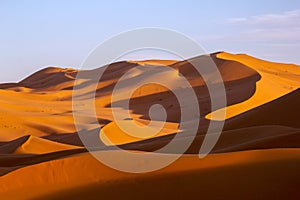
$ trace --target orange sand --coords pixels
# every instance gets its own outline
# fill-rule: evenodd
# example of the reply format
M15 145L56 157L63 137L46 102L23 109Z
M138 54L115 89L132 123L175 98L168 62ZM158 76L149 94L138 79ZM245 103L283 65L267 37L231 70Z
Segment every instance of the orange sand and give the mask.
M158 171L144 174L132 174L119 172L108 167L93 158L82 145L75 128L72 106L73 88L78 71L74 69L64 69L56 67L49 67L40 71L17 83L0 84L0 196L4 199L76 199L80 198L99 199L202 199L299 199L300 171L300 127L299 118L300 108L299 104L300 94L300 68L296 65L273 63L242 54L233 54L223 52L196 57L185 61L157 60L119 62L109 65L97 86L96 99L96 119L86 118L86 123L82 122L81 129L87 131L97 131L100 125L99 139L104 143L97 152L111 159L115 159L119 152L109 150L109 145L116 144L125 149L141 152L155 150L167 144L178 131L181 137L175 141L178 145L183 144L189 137L184 130L178 130L180 119L180 108L175 96L170 90L177 91L183 90L181 77L185 77L196 93L201 114L190 118L182 123L188 126L197 120L201 125L194 141L184 156L169 166ZM204 81L190 64L194 62L204 65L209 63L211 58L217 65L225 85L228 105L224 108L227 112L224 130L219 140L210 155L203 159L199 159L198 154L211 114L220 110L210 110L209 94ZM130 127L132 122L144 127L150 123L149 108L156 103L164 106L168 120L163 124L161 116L153 116L152 127L144 131ZM77 82L80 92L79 109L84 111L88 108L87 101L91 96L91 79L82 79ZM137 77L142 77L146 80L166 80L171 88L152 83L137 89L131 97L126 96L126 92L135 86ZM131 73L120 82L124 87L117 92L118 99L112 104L112 92L119 78L127 72ZM175 150L164 154L150 153L157 157L173 157ZM130 110L126 109L119 105L130 97ZM112 108L123 118L117 121L113 117ZM166 65L174 70L168 73L158 68ZM104 68L81 72L87 76ZM128 128L130 136L116 124L120 123ZM142 160L140 165L153 165ZM156 127L158 132L151 134ZM126 160L126 156L117 159ZM184 105L186 110L191 105ZM125 115L130 112L130 119Z

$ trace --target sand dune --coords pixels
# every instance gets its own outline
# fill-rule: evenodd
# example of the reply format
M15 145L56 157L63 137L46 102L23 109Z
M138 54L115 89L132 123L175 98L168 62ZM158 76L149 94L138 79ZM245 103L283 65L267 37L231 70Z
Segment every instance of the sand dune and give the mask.
M29 135L27 136L25 136L9 142L2 142L0 145L0 153L2 154L6 154L16 152L14 151L27 141L30 137Z
M256 107L264 104L276 99L289 93L299 88L300 86L300 70L299 66L290 64L281 64L260 60L244 54L237 54L237 55L226 53L216 54L218 58L237 61L255 70L260 74L262 78L257 82L257 86L255 92L252 97L245 101L234 105L226 107L227 119L237 115Z
M140 65L171 65L179 61L175 60L143 60L141 61L130 61L128 62L134 63Z
M298 118L300 110L299 100L300 98L300 91L298 88L297 90L277 99L272 101L269 103L255 108L249 111L231 119L226 122L225 129L231 129L250 126L265 125L263 124L274 125L281 125L293 127L300 128L299 118Z
M126 130L122 130L119 126L120 125L123 127L127 126L134 133L139 131L139 129L135 128L137 129L131 128L131 123L135 123L139 126L143 127L145 125L144 124L137 121L127 120L121 120L123 121L118 121L118 123L114 122L112 122L108 124L101 129L100 136L101 140L107 145L120 145L139 141L143 138L150 139L148 138L155 137L159 137L164 135L168 135L180 132L180 130L178 130L178 124L176 123L164 123L163 127L161 129L160 127L161 123L157 123L157 126L151 127L147 128L149 129L144 129L145 131L136 135L136 138L133 134L132 136L127 133ZM150 135L152 136L147 136Z
M6 90L0 90L1 97L1 106L0 111L1 115L6 117L0 118L0 139L3 141L9 141L30 134L38 137L42 137L53 134L59 134L72 133L76 132L73 122L72 109L72 91L70 85L73 84L77 71L70 69L63 69L50 67L40 71L17 83L12 87L0 86ZM110 109L111 95L119 76L120 77L129 70L135 70L133 76L141 76L146 68L151 70L147 72L147 78L156 80L164 79L165 75L161 74L155 67L137 68L138 64L134 64L129 62L120 62L109 65L101 80L101 85L98 86L96 103L100 106L97 108L98 122L104 122L102 126L114 120ZM138 119L140 118L149 119L148 112L149 107L155 102L163 105L167 110L168 121L173 122L177 122L180 116L179 109L176 98L167 88L156 85L149 85L143 87L135 92L131 101L132 118ZM229 104L237 103L248 99L255 92L255 83L259 78L258 74L246 66L234 61L229 61L225 63L221 62L219 67L225 83L232 92L228 98ZM173 64L168 61L171 67L188 77L191 84L195 89L196 93L199 97L201 113L204 115L210 113L209 95L203 81L200 76L194 76L194 72L188 62L181 62ZM83 96L88 97L90 81L86 80L80 83L83 91ZM181 84L177 82L175 76L169 79L174 79L171 90L177 90L181 88ZM205 64L209 62L209 58L201 56L193 59L197 62ZM124 84L129 88L134 87L136 81L124 80ZM84 128L91 130L98 126L91 124ZM249 88L240 95L239 90L245 87ZM87 74L94 74L93 70L84 72ZM22 99L22 102L12 103L17 99ZM235 76L230 75L234 67ZM19 121L20 125L15 124L15 120Z
M283 126L267 125L263 126L256 126L225 131L223 131L221 136L214 148L213 147L212 153L226 153L238 151L261 149L282 148L299 148L300 146L299 137L300 139L300 129ZM169 143L173 139L174 135L168 135L141 141L125 144L120 146L121 148L129 150L152 151L158 150ZM197 135L192 144L186 151L187 154L198 154L205 135ZM191 136L187 135L185 137L183 132L181 137L175 141L179 145L190 139ZM176 148L172 151L164 152L166 153L179 153Z
M27 140L14 151L15 154L44 154L52 152L67 150L73 149L80 148L80 147L60 143L51 141L33 136L30 136Z
M1 194L9 198L27 198L36 199L45 198L49 199L96 198L118 199L119 198L141 198L146 199L161 198L172 198L176 199L185 198L191 199L195 198L216 199L251 199L255 198L272 199L297 199L299 195L298 184L299 186L299 172L298 167L300 163L300 153L298 149L275 149L273 150L265 150L213 155L201 160L196 156L185 156L166 168L152 173L144 174L131 174L118 172L100 163L91 156L86 154L64 159L42 163L13 172L5 176L0 180L1 184L0 188ZM112 156L118 154L118 152L102 152L108 156ZM14 187L14 191L9 189ZM36 189L31 191L31 187Z
M64 69L56 67L48 67L37 72L26 78L18 83L13 84L5 84L1 86L0 87L0 88L13 89L18 90L17 88L21 87L36 90L44 90L48 91L55 90L62 90L73 86L73 83L77 73L77 70L72 69L68 68Z
M300 126L299 119L300 107L298 103L300 98L300 69L297 65L274 63L262 60L243 54L230 54L223 51L209 55L203 55L182 61L166 60L124 61L113 63L104 68L82 71L76 87L78 94L78 108L86 118L80 125L81 130L75 129L72 103L73 87L79 71L68 68L50 67L41 70L16 83L0 84L0 195L6 199L66 199L87 198L128 199L133 197L147 199L193 199L198 196L205 199L300 199L298 188L300 177L299 171L300 161ZM187 128L196 122L200 124L197 134L185 155L171 165L161 170L145 174L130 174L117 171L103 165L88 154L78 134L98 133L102 145L93 150L113 160L120 152L112 150L111 146L116 145L128 151L147 152L156 156L171 157L178 153L176 148L160 154L152 152L168 144L176 134L181 134L174 142L179 146L185 143L191 137L186 129L178 129L181 116L180 107L191 111L192 105L187 104L181 105L174 93L193 89L199 102L200 115L190 115L182 124ZM211 108L210 96L205 81L212 74L210 70L201 75L193 68L192 64L211 66L216 64L225 86L227 98L227 107L217 109L226 109L227 113L224 129L218 141L210 155L203 159L199 159L198 154L213 112L220 112ZM88 106L87 101L93 97L93 84L96 84L96 118L90 117L88 112L84 112ZM135 87L139 80L151 81L164 80L170 88L157 84L151 83L138 88L128 97L128 91ZM165 108L166 122L162 114L150 116L149 111L153 104L160 104ZM91 77L98 72L104 72L99 82L95 82ZM151 128L147 129L132 128L132 122L144 128L151 123ZM120 119L115 119L111 111L115 110ZM129 109L122 104L129 100ZM212 84L220 84L220 80L213 80ZM141 160L141 165L152 165ZM118 124L122 124L127 130L120 128ZM115 92L117 84L122 84ZM188 83L192 88L187 87L184 83ZM112 97L113 91L116 96Z

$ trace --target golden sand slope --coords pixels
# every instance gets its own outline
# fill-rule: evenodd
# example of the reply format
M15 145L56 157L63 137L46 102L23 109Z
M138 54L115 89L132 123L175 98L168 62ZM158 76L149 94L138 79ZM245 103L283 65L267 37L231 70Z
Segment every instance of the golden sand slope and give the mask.
M298 89L288 94L270 102L266 104L259 106L255 108L230 119L226 121L224 128L227 130L245 127L264 125L279 125L297 128L300 128L299 118L300 104L299 106L300 94L300 89Z
M300 67L296 65L290 64L283 64L271 62L266 61L254 58L250 56L243 54L232 54L223 52L225 53L216 54L218 58L229 60L233 60L241 63L255 70L261 75L261 79L257 82L256 86L256 90L253 96L247 100L237 104L230 106L226 108L226 118L230 118L237 115L256 107L269 102L287 94L299 88L300 86ZM248 89L244 88L246 90Z
M96 199L100 198L109 199L135 199L139 198L148 199L180 199L184 198L191 199L197 198L212 199L296 199L300 196L298 188L300 181L299 177L300 153L299 149L276 149L272 150L265 150L212 155L200 160L197 156L184 156L168 167L158 171L146 174L135 174L121 173L103 165L88 154L48 162L24 168L6 175L0 179L0 193L7 198L14 199L22 198L41 199L74 199L83 198ZM115 157L119 152L101 152L109 157ZM162 156L172 156L170 155L159 155ZM141 161L141 164L146 164ZM121 159L127 159L123 157Z
M51 141L33 136L30 136L27 140L26 142L25 142L16 149L14 153L17 154L44 154L52 152L67 150L79 148L81 148L73 145L69 145Z
M0 153L3 154L44 154L52 152L54 152L80 148L77 146L73 145L69 145L49 140L33 136L28 135L9 142L2 142L2 144L0 144Z
M164 123L160 129L161 124L162 123L158 122L153 127L145 128L145 125L137 121L129 120L123 120L121 121L115 122L111 122L102 128L100 134L101 141L105 143L103 144L110 145L120 145L128 143L140 141L142 139L148 139L165 135L173 134L179 132L177 123ZM134 123L142 128L144 127L144 131L140 133L138 129L131 128L131 123ZM130 130L131 131L129 134L125 131L127 130L122 130L119 126L123 127L127 126Z
M72 113L71 112L71 105L69 101L62 101L61 99L66 95L64 91L53 92L49 91L37 93L33 92L26 92L10 90L0 90L1 99L0 102L0 141L7 141L15 139L19 137L31 134L39 137L51 134L66 133L74 132L75 130Z

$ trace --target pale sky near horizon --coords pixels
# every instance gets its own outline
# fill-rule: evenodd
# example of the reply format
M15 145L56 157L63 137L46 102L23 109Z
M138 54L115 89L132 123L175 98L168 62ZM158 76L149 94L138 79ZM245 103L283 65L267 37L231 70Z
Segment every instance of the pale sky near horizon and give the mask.
M141 27L160 27L178 31L194 39L209 52L226 51L233 53L246 53L256 57L272 61L300 64L300 0L252 0L238 1L234 0L220 1L203 0L197 1L161 1L157 0L147 1L118 1L112 0L103 2L92 0L81 1L69 0L60 1L56 0L46 0L42 1L34 0L23 1L19 0L0 0L0 23L1 27L0 40L0 82L18 81L38 70L47 66L53 66L79 68L81 64L91 51L99 44L112 36L122 32ZM162 55L159 59L167 58L169 56Z

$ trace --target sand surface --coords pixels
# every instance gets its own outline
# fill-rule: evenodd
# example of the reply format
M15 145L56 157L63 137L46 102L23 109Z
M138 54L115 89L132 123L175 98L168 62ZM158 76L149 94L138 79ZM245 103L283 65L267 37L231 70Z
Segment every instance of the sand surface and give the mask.
M300 193L300 125L299 121L300 105L300 66L270 62L258 59L245 54L233 54L222 52L200 56L183 61L166 60L122 61L109 65L96 85L90 77L105 68L100 68L92 70L80 71L80 78L75 81L79 71L71 68L48 67L37 72L17 83L0 84L0 196L4 199L122 199L282 199L300 199ZM179 146L190 140L189 128L200 123L196 136L181 158L167 167L154 172L138 174L121 172L110 168L100 162L87 152L80 139L77 131L98 134L101 145L93 151L113 160L120 154L120 150L112 150L111 146L116 145L125 150L143 153L148 152L155 157L174 157L178 152L177 148L160 153L152 153L172 141ZM227 97L227 107L211 110L210 96L204 78L197 73L191 63L209 66L212 62L216 65L223 80ZM226 109L226 121L220 138L210 154L201 160L198 154L210 121L222 119L212 118L212 113L216 113ZM194 105L179 101L174 94L188 90L193 91L199 104L200 115L193 114ZM73 87L76 83L77 94L76 112L80 112L83 117L76 129L74 122L74 108L72 104ZM156 104L163 105L165 113L154 114L148 111ZM88 111L90 107L89 102L95 94L95 117L91 117ZM181 122L181 106L191 114ZM139 79L151 83L135 88ZM163 80L166 85L152 84L152 80ZM152 163L141 160L139 165L151 167ZM129 107L124 107L125 102L129 102ZM122 156L120 162L128 158ZM204 76L209 76L211 72L207 72ZM212 84L221 84L218 80ZM132 96L128 95L132 89ZM116 120L114 113L118 116Z

